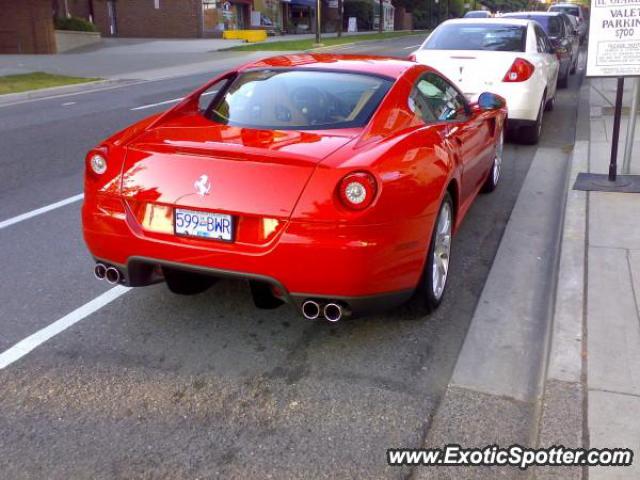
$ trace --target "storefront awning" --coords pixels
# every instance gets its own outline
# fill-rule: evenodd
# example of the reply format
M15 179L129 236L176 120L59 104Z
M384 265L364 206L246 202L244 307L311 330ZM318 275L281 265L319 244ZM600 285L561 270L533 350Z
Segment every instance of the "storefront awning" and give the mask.
M287 3L289 3L293 5L297 5L306 6L314 8L316 7L316 0L291 0Z

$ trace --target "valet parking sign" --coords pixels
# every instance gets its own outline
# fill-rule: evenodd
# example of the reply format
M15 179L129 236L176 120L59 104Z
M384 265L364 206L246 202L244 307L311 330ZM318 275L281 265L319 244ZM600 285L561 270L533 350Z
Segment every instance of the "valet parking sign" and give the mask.
M587 67L586 75L590 77L615 77L640 76L640 0L591 0L590 22Z

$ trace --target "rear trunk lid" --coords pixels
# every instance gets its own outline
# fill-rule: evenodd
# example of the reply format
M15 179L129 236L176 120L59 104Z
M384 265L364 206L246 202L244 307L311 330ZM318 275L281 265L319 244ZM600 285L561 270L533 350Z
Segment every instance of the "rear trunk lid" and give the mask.
M157 127L144 133L128 145L124 164L120 191L123 197L130 202L155 203L196 210L202 209L233 214L254 215L281 218L289 216L309 178L318 163L356 136L357 132L344 130L331 133L292 130L272 131L247 129L216 124L197 116L190 116L188 121L183 117Z
M471 97L486 91L491 91L495 85L499 85L517 57L524 57L524 52L514 52L471 50L446 50L424 49L416 53L416 60L437 70L458 86L464 94Z

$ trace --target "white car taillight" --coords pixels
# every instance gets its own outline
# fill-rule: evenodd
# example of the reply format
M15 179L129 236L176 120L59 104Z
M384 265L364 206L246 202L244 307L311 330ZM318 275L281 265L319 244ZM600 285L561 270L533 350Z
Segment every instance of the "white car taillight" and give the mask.
M375 178L370 173L364 172L356 172L346 175L340 182L338 188L338 192L340 199L345 206L354 210L362 210L370 206L374 199L377 191L377 184Z
M517 57L514 61L510 68L505 75L502 82L522 82L527 80L533 75L535 68L533 64L522 58Z

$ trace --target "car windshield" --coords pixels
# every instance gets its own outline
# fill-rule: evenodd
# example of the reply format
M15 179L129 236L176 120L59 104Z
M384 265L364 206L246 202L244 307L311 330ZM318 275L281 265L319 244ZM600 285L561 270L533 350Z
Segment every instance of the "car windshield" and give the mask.
M579 7L575 6L565 5L555 5L557 6L553 6L548 10L550 11L559 12L563 12L572 15L576 17L579 17Z
M562 29L561 24L562 20L557 16L546 15L524 14L509 14L505 16L508 16L509 18L526 19L530 19L535 21L539 23L543 28L546 34L552 37L559 37L562 33Z
M260 129L295 129L304 130L358 127L365 125L392 84L392 80L370 75L329 71L293 70L255 70L239 74L212 104L206 112L213 121L229 125Z
M451 50L481 50L504 51L521 52L525 51L526 41L526 30L524 26L493 23L472 24L468 23L445 23L434 31L424 48L428 49Z

